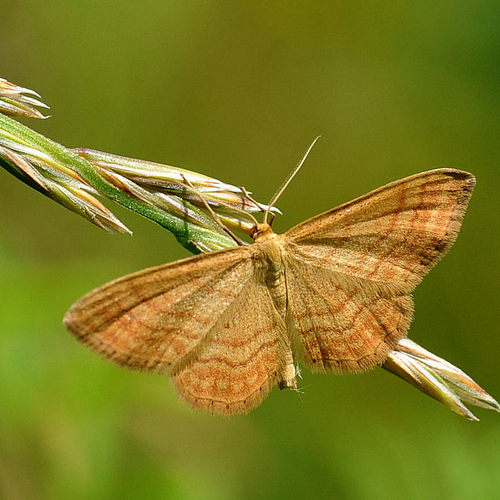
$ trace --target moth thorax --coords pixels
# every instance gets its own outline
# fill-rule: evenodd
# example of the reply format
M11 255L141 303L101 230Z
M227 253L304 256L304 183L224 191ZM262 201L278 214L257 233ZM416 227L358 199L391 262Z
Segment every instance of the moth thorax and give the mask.
M262 272L267 285L270 288L279 288L284 287L284 267L280 237L276 233L272 232L261 237L256 243L258 244L256 249L259 253L260 268Z

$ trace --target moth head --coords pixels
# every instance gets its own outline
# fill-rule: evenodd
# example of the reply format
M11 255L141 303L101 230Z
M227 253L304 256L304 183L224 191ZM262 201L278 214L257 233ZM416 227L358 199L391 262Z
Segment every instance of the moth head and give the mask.
M250 235L254 241L260 241L271 238L275 234L271 227L268 223L261 223L255 225L251 230Z

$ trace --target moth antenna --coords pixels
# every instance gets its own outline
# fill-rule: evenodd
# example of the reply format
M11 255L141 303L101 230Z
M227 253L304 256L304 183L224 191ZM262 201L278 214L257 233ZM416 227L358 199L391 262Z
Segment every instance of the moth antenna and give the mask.
M267 208L265 208L265 206L261 204L251 197L247 190L243 187L241 187L242 190L246 198L247 198L251 201L258 207L261 212L265 213L267 212ZM270 221L269 219L269 225L271 225L274 220L276 215L275 213L271 211L273 207L271 205L269 208ZM254 220L256 225L259 224L255 221L255 217ZM278 213L282 213L278 210L277 208Z
M225 232L240 246L244 245L242 241L227 227L224 225L218 216L208 203L202 193L199 192L185 176L181 174L182 178L189 188L196 194L197 194L207 210L209 211L214 220L221 228Z
M302 158L295 168L288 176L284 182L272 198L266 211L264 215L264 223L267 223L271 208L272 208L298 172L302 166L315 144L321 136L317 136L311 144ZM272 221L274 219L274 215Z

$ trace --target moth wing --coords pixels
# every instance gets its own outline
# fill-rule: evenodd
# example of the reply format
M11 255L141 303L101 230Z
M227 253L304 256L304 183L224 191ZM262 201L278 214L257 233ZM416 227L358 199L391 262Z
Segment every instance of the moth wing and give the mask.
M218 319L211 332L211 337L202 350L197 350L184 365L173 375L173 382L180 395L194 407L210 412L228 415L238 413L245 413L259 405L280 378L284 365L283 346L287 344L285 339L287 334L285 324L275 309L268 289L262 277L257 274L256 278L247 282L240 294Z
M412 290L449 249L456 239L476 181L472 174L454 169L437 169L411 176L384 186L350 202L305 221L288 231L285 236L303 258L314 260L314 265L326 268L354 278L382 284L390 284L407 291Z
M369 282L363 283L350 277L313 265L290 253L286 260L286 275L288 306L288 326L296 352L313 371L354 372L364 371L384 361L390 351L407 332L413 315L413 302L411 296L376 288Z
M355 200L305 221L286 233L286 275L291 326L306 363L315 370L360 371L383 361L389 352L407 332L412 318L413 303L409 294L425 275L449 249L457 237L465 211L475 183L474 177L469 173L451 169L440 169L415 175L387 185Z
M76 338L115 363L132 369L173 375L175 384L181 395L194 406L213 412L226 413L244 412L259 404L276 382L275 375L279 360L278 335L284 335L284 325L272 307L267 290L255 271L254 250L251 245L202 255L142 271L113 281L89 293L73 305L66 315L64 321L67 328Z
M205 342L217 319L241 293L244 287L253 277L252 247L237 247L224 251L204 254L142 271L120 278L90 292L72 306L64 318L65 327L80 341L88 345L99 353L120 365L136 370L168 373L194 349Z

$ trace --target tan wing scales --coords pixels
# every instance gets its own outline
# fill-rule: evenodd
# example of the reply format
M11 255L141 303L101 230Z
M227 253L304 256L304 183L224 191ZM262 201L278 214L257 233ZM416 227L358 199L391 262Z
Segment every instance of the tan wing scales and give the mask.
M296 330L296 343L302 349L305 362L315 370L359 371L383 362L388 353L407 333L412 317L413 302L409 294L425 275L449 249L456 238L475 183L474 177L470 173L449 169L441 169L415 175L390 184L296 226L285 234L286 276L291 324Z
M199 256L142 271L113 281L89 293L73 305L64 318L65 326L77 339L118 364L133 369L167 374L194 349L203 345L220 316L242 292L247 284L254 277L253 247L238 247L233 249Z
M448 250L457 237L465 211L475 184L475 178L470 173L452 169L439 169L418 174L389 184L348 203L312 218L294 227L285 234L305 262L334 271L373 282L390 284L400 290L411 291Z
M359 282L343 275L305 264L301 260L290 257L287 260L286 275L289 313L292 319L290 323L291 333L298 337L293 344L298 345L304 361L313 371L356 372L364 371L384 361L388 354L401 338L405 336L412 318L413 302L411 296L376 292L373 288L361 286Z
M282 378L283 366L283 339L286 334L284 323L274 308L268 290L260 278L248 283L241 294L219 318L213 329L210 342L173 376L173 382L180 395L194 407L214 413L229 414L248 412L260 403L276 383Z

